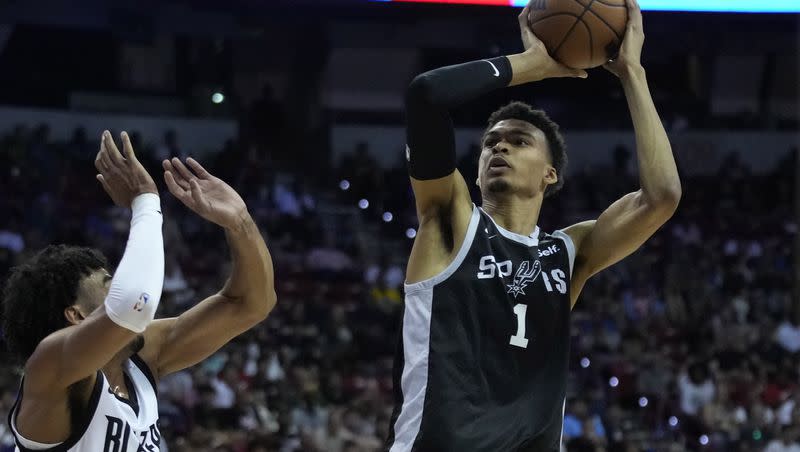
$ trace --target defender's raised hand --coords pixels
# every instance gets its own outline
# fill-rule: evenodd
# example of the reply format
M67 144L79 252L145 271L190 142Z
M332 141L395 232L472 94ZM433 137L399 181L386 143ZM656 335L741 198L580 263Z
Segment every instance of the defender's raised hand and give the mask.
M637 0L626 0L628 11L628 21L625 34L618 56L603 66L605 68L620 78L626 77L630 70L641 66L641 57L644 40L643 23L641 10Z
M203 218L227 229L235 229L249 216L246 205L240 195L225 182L209 173L193 158L186 159L186 165L177 158L170 160L163 160L164 178L170 192L180 200L185 205Z
M95 166L99 173L96 177L116 205L127 208L131 207L132 200L140 194L147 193L158 194L157 186L149 174L137 159L127 133L122 131L121 138L123 149L123 154L119 151L109 131L104 131L101 137L101 146L95 160Z

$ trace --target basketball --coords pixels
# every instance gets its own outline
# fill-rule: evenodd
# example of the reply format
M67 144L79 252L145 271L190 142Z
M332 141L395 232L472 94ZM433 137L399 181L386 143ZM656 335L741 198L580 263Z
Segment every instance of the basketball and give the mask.
M623 39L627 23L628 14L625 0L531 0L528 21L533 32L545 45L549 53L554 59L571 68L586 69L600 66L615 56Z

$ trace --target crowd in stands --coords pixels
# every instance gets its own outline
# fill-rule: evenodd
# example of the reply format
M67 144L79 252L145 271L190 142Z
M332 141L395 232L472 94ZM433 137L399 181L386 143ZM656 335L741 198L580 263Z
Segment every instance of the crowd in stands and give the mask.
M792 215L796 150L771 172L757 175L733 156L714 173L683 177L683 199L676 216L635 254L590 280L572 314L571 368L563 436L566 451L749 451L786 452L800 449L800 310L792 295L793 244L799 227ZM230 143L220 154L202 161L208 169L240 190L265 237L275 263L278 304L268 319L200 364L163 378L159 385L162 450L206 452L367 452L381 450L391 423L393 355L401 317L403 270L409 244L405 229L415 226L412 200L404 167L382 172L362 149L342 163L336 175L313 182L275 166L263 148ZM31 129L21 126L0 138L0 281L11 267L51 242L95 246L117 263L129 229L125 210L115 208L95 180L93 162L100 131L77 130L69 142L52 142L45 125ZM160 316L173 316L222 287L230 260L222 231L189 212L165 191L163 196L166 272ZM638 187L635 172L630 170L630 150L620 149L608 166L574 171L561 193L545 202L540 224L547 231L593 217L619 196ZM133 133L135 147L157 181L161 183L160 157L187 154L174 135L159 145L146 145ZM5 415L14 401L21 373L3 355L0 370L0 411ZM14 450L7 425L0 425L0 452ZM332 219L344 210L358 219L337 224ZM353 201L369 196L372 206L358 211ZM474 161L464 159L461 171L474 175ZM384 211L394 212L392 222L380 217Z

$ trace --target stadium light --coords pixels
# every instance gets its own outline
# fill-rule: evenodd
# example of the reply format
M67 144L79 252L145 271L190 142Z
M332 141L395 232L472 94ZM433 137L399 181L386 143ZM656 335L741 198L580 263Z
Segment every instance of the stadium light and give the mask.
M384 222L391 222L393 218L393 214L392 213L387 211L383 213L382 218Z
M349 189L350 187L350 183L349 181L345 179L346 180L342 180L339 184L340 189L343 191L345 191Z
M224 102L225 98L223 94L219 92L214 92L211 97L211 101L215 104L219 104L223 102Z
M668 420L669 425L674 428L675 427L677 426L679 422L677 417L675 416L670 416Z
M368 208L369 206L369 201L366 199L360 199L358 203L359 208L363 210Z
M800 13L800 3L796 0L638 0L642 10L659 11L713 12L765 13ZM444 4L461 4L524 7L529 0L374 0L372 1L393 2L437 3Z

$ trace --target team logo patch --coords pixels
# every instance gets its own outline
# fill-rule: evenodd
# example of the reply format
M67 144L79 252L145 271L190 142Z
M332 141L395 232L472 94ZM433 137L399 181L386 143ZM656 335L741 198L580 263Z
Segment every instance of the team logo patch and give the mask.
M143 310L144 306L148 303L149 299L149 294L143 292L140 296L138 300L135 304L133 308L135 311L140 312Z
M529 261L523 261L516 272L512 283L507 285L508 289L507 293L512 294L516 299L519 294L525 295L524 289L538 277L541 272L541 264L538 259L532 263Z

